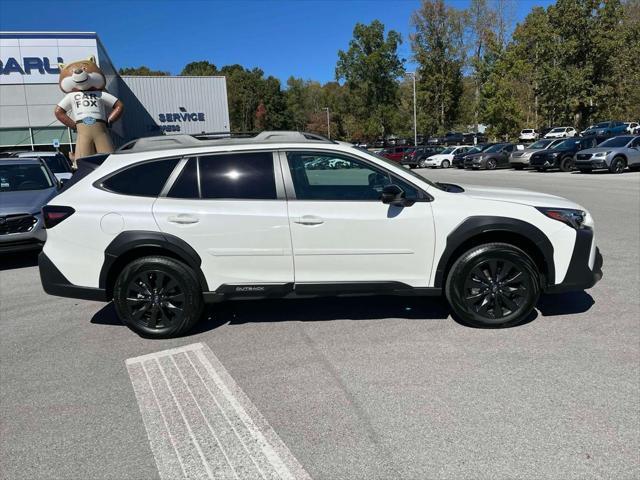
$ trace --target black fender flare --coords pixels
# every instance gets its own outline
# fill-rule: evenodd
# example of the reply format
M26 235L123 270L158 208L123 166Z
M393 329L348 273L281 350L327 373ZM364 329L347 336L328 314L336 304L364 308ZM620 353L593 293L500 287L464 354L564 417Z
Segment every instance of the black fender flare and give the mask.
M99 287L105 289L108 287L107 283L111 269L121 256L141 248L159 248L169 251L180 259L195 271L204 292L208 291L208 286L201 268L201 259L197 252L185 241L173 235L156 231L126 231L117 235L105 249L105 259L99 277Z
M524 238L538 249L546 267L545 280L547 284L553 285L555 280L555 272L553 256L554 252L553 246L547 236L535 226L527 222L514 218L494 216L473 216L466 219L448 235L445 249L439 260L435 274L434 287L443 288L445 278L448 268L455 260L452 256L456 250L475 237L489 233L502 233L515 234Z

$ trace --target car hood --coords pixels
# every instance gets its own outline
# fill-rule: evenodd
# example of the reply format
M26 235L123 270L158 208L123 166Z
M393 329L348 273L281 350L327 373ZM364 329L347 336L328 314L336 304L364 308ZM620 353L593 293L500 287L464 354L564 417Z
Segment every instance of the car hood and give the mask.
M473 185L463 185L458 185L464 189L464 195L473 198L508 202L534 206L563 208L584 209L580 205L562 197L538 192L514 188L492 187Z
M4 215L18 213L34 213L39 212L42 207L52 198L58 193L54 187L42 190L33 190L10 192L0 192L0 214Z
M592 154L600 152L607 152L616 151L626 148L624 147L595 147L597 148L592 148L578 151L582 154L584 153L588 154Z
M432 160L441 160L446 159L450 157L450 155L446 154L435 154L430 156L426 159L427 161Z

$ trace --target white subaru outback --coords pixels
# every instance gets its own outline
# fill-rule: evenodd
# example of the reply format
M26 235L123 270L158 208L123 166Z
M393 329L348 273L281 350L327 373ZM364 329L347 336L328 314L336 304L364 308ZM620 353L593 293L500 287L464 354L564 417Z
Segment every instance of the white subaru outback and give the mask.
M40 274L45 291L53 295L113 302L120 319L138 333L155 338L185 334L201 317L204 304L229 299L354 294L445 295L457 319L474 326L505 327L523 321L533 310L541 293L588 289L600 279L602 260L594 242L593 219L583 207L561 197L515 189L476 187L432 182L392 162L347 144L297 132L265 132L249 138L176 135L146 138L129 143L111 155L87 159L94 166L43 208L48 237L40 258Z

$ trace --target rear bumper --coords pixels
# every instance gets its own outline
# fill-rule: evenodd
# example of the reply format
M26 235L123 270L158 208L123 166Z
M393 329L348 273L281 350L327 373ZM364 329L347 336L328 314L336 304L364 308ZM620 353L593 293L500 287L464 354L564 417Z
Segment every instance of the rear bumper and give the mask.
M603 264L603 258L598 248L592 245L594 240L593 230L589 228L584 228L577 231L576 241L569 266L564 279L562 283L548 286L545 290L546 293L559 293L584 290L593 287L603 276L602 268ZM590 266L591 252L593 247L595 250L595 256L592 269Z
M42 286L46 293L50 295L87 300L102 301L108 301L105 289L98 288L77 286L69 282L66 278L56 267L43 251L38 258L39 269Z

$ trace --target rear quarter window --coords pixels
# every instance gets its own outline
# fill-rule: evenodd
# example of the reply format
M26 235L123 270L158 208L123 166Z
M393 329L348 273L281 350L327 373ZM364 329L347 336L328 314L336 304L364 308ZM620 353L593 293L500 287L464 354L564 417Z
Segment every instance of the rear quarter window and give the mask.
M173 159L159 160L146 162L132 166L113 174L102 181L101 184L102 188L115 193L137 196L154 197L158 196L165 184L169 176L178 163L179 159Z

